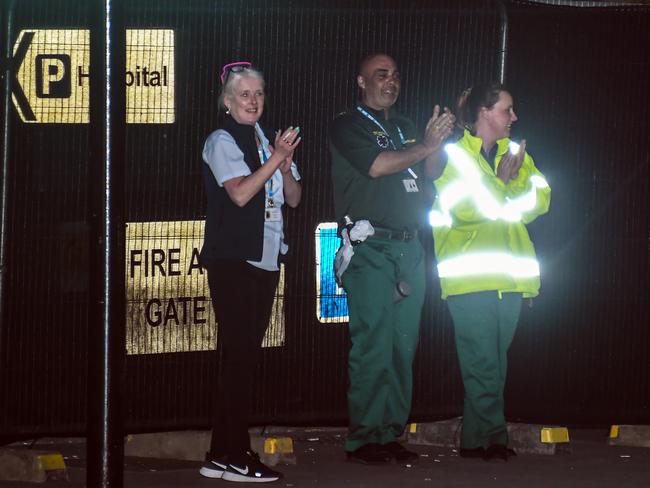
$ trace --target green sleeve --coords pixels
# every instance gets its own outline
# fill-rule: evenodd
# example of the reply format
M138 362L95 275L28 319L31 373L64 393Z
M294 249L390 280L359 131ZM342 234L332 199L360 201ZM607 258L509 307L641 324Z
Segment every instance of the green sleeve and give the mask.
M378 144L376 136L372 134L372 129L362 121L358 120L353 114L347 114L335 119L331 132L330 139L331 143L342 156L356 169L363 175L368 175L370 168L379 154L384 150Z

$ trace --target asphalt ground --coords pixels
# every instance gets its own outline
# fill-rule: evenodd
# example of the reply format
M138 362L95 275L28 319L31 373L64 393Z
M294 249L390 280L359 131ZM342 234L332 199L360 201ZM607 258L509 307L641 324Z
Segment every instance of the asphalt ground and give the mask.
M650 487L650 448L614 446L607 445L607 429L578 430L570 429L570 452L551 455L520 455L505 462L486 462L481 459L463 459L453 449L408 444L408 448L421 454L420 461L412 465L399 465L369 466L346 462L343 450L343 435L328 431L294 439L295 465L278 464L275 468L284 473L284 479L265 485L281 487L399 487L447 487L451 488L498 487L522 487L526 488L547 487L595 488L604 487ZM235 486L239 483L203 478L198 472L201 463L197 462L127 457L125 461L124 486L130 488L190 488ZM85 453L85 439L40 439L31 448L59 451L65 457L70 481L49 481L42 485L48 488L62 487L73 488L86 486ZM0 487L31 487L38 486L33 483L0 481ZM18 443L11 446L27 448L27 443Z

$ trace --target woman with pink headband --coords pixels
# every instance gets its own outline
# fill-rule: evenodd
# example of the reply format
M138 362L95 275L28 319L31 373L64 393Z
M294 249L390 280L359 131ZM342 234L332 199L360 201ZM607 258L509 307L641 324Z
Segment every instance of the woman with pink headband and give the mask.
M238 482L267 482L279 480L282 475L264 465L251 449L248 428L253 379L261 350L261 344L269 322L279 277L279 258L289 250L284 239L284 204L295 208L301 200L300 176L293 160L294 151L301 141L298 127L275 132L260 123L265 104L264 81L262 74L245 61L224 65L221 75L222 90L219 100L219 107L225 110L225 118L220 128L209 135L203 149L203 166L204 184L207 196L207 210L204 241L199 261L207 271L212 302L218 326L217 354L219 365L216 406L210 450L200 471L203 476Z

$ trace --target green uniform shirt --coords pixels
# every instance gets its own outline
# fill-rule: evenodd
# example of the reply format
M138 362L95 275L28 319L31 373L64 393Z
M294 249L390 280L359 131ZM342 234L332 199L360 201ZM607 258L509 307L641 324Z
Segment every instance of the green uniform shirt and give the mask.
M417 142L414 124L406 118L390 112L388 120L384 119L383 111L376 111L360 103L359 106L378 121L385 131L369 118L355 108L340 115L334 120L330 137L330 150L332 157L332 176L336 219L340 222L345 214L356 220L367 219L375 226L401 230L414 230L420 228L426 212L423 190L424 179L420 162L410 168L419 176L416 180L407 170L395 174L375 178L369 177L368 172L376 157L383 151L401 149Z

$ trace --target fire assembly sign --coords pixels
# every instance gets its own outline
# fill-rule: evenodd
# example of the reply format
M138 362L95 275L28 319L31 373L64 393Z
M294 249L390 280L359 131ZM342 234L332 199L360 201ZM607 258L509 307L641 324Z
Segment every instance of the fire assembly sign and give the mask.
M218 328L212 306L206 272L199 264L199 254L204 232L204 220L191 221L145 222L128 223L126 235L126 261L127 325L126 338L128 354L147 354L215 350ZM262 346L275 347L284 345L284 268L282 268L269 325Z

